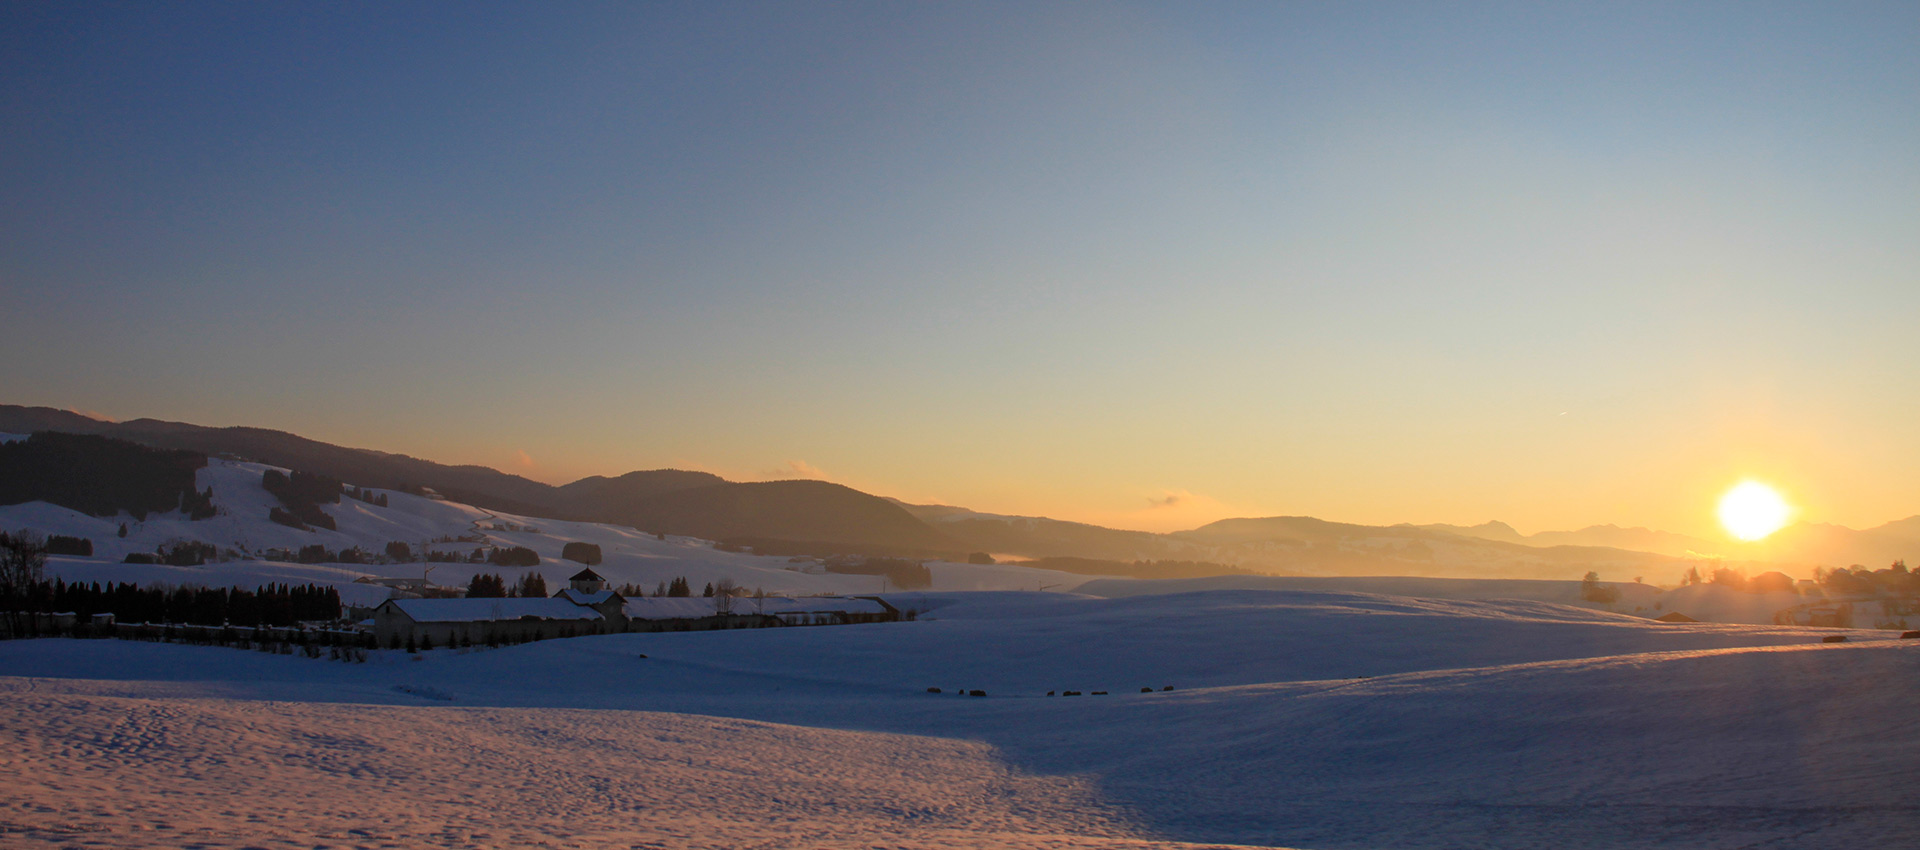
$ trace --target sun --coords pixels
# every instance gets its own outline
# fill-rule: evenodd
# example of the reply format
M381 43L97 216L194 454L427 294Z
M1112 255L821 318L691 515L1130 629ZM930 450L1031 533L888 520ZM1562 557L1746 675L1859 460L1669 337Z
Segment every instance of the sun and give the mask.
M1778 492L1765 484L1750 480L1742 482L1726 493L1719 502L1718 515L1724 527L1735 537L1744 541L1755 541L1765 537L1787 524L1792 514L1792 509Z

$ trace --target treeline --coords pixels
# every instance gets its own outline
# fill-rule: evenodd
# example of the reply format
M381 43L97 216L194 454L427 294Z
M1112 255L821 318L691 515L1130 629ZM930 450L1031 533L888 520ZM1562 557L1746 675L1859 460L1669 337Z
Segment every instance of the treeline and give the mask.
M338 480L327 476L295 470L289 474L270 469L263 473L262 486L279 500L283 507L269 509L269 518L274 522L303 530L310 530L315 527L336 530L335 520L320 508L320 504L338 504L344 485Z
M306 564L332 563L367 565L386 563L429 563L488 564L506 567L537 567L541 562L538 553L526 547L476 548L470 552L456 552L436 550L415 551L411 545L401 541L389 541L381 553L370 552L356 546L337 550L330 549L323 544L308 544L296 550L269 549L260 553L268 560L291 561Z
M1888 568L1873 570L1861 565L1830 570L1817 569L1815 574L1817 582L1833 596L1920 596L1920 574L1909 571L1903 560L1896 561Z
M874 558L870 557L855 561L830 560L826 566L827 571L844 574L873 575L885 576L893 586L902 589L914 589L931 587L932 579L930 571L924 564L917 561L899 558Z
M197 452L156 449L108 437L54 432L36 432L24 440L0 443L0 504L15 504L39 500L97 516L113 516L124 510L143 521L149 513L185 508L193 519L212 517L211 490L196 490L196 472L207 464L206 456Z
M1239 567L1212 562L1179 560L1137 560L1132 562L1060 556L1047 557L1025 562L1021 566L1079 574L1124 576L1143 579L1168 579L1197 578L1224 575L1254 575L1258 573Z
M91 539L78 537L59 535L48 535L45 540L46 553L52 555L61 555L85 557L90 557L93 553L93 544Z
M73 613L83 620L99 614L112 614L117 621L209 625L266 626L292 626L304 621L332 621L342 616L338 590L327 586L270 584L251 591L237 588L175 588L143 587L128 583L67 583L59 578L32 582L8 589L8 613Z
M468 585L466 596L470 598L505 598L509 597L544 598L550 595L543 576L538 573L528 573L510 587L503 577L497 574L475 574Z
M187 541L177 540L157 546L154 553L129 552L122 561L131 564L163 564L173 566L198 566L219 559L218 549L214 545L198 541Z

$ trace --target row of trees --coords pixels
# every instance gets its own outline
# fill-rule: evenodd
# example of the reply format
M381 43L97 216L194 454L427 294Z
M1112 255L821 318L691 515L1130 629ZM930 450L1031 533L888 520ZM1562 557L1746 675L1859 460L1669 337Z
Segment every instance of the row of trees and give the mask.
M85 557L90 557L93 553L93 542L88 538L58 535L49 535L45 540L46 554Z
M1850 568L1816 569L1816 580L1831 594L1837 596L1920 596L1920 575L1910 571L1902 559L1887 568L1873 570L1861 565L1855 565Z
M521 546L495 548L488 551L486 562L493 565L505 567L530 567L537 566L541 563L539 555L532 549Z
M1876 570L1860 565L1844 568L1816 567L1814 580L1829 596L1840 597L1903 597L1920 596L1920 575L1909 571L1904 561L1896 561L1889 567ZM1797 592L1797 584L1789 575L1775 571L1767 571L1751 577L1739 569L1709 564L1704 575L1700 566L1689 567L1682 577L1681 586L1712 584L1752 593Z
M1736 590L1754 593L1795 592L1796 586L1792 577L1777 571L1768 571L1749 578L1742 570L1725 567L1713 567L1704 579L1697 567L1689 567L1682 579L1683 586L1707 583L1723 586Z
M39 431L22 440L0 443L0 505L40 500L97 516L114 516L123 510L142 520L150 513L184 508L195 520L211 515L211 491L196 490L196 472L207 464L206 456L195 452L157 449L102 436Z
M895 587L903 589L925 588L932 585L931 572L922 562L898 558L866 558L854 563L828 561L826 568L829 572L845 574L874 575L883 576Z
M528 573L521 578L519 582L511 586L499 574L475 574L469 582L466 595L470 598L505 598L509 597L544 598L550 595L543 576L538 573Z
M329 530L337 530L337 525L333 517L322 510L316 505L304 504L294 508L270 507L268 518L273 522L307 532L317 527Z
M289 474L270 469L263 473L262 486L279 500L283 507L269 509L269 518L276 523L303 530L315 527L333 530L337 528L334 519L320 508L320 504L337 504L344 486L340 481L327 476L295 470Z
M364 489L356 486L351 488L349 494L352 498L377 507L388 507L388 498L386 494Z
M123 562L131 564L164 564L174 566L198 566L220 558L219 550L214 545L198 541L175 540L159 545L153 553L131 552L124 555Z
M69 583L57 578L51 581L42 579L9 588L7 603L9 614L73 613L83 620L98 614L112 614L118 621L212 625L261 626L292 626L304 621L331 621L342 616L338 590L326 586L271 584L248 590L236 588L145 587L129 583Z

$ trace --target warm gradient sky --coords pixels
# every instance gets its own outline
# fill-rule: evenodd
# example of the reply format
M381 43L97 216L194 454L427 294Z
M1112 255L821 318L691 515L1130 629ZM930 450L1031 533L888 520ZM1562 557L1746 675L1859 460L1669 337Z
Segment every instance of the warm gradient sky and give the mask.
M749 479L804 472L889 496L1159 530L1235 515L1305 514L1357 522L1506 520L1527 531L1609 522L1714 534L1713 499L1742 476L1775 482L1813 519L1866 527L1920 511L1920 3L1046 4L5 4L0 15L0 402L289 430L328 441L495 466L547 481L674 465Z

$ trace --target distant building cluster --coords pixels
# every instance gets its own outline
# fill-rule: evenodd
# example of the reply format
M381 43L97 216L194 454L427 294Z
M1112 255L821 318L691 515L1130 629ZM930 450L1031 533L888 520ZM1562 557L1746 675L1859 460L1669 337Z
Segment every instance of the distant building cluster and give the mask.
M419 598L389 599L372 610L375 637L381 645L420 644L438 646L513 643L551 638L640 631L687 631L775 626L846 624L900 620L900 611L879 597L658 597L629 599L609 587L607 580L588 567L569 578L569 585L548 597Z

